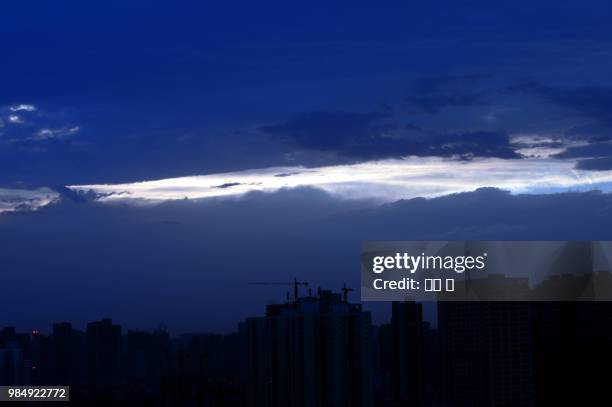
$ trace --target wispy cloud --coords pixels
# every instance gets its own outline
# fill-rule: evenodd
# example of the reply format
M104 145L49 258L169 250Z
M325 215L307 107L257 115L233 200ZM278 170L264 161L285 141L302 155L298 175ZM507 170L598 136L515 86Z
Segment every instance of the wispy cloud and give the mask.
M71 136L75 134L80 130L79 126L74 126L70 127L64 127L55 129L47 128L40 129L32 139L39 140L43 140L63 138Z
M36 106L35 106L31 104L19 104L8 107L10 108L8 109L13 112L17 112L21 111L32 112L37 110Z
M16 145L23 149L25 144L41 142L52 140L64 139L74 135L80 131L79 126L67 120L64 113L51 111L52 112L44 111L33 104L18 104L0 107L0 128L5 123L13 126L6 126L4 141L9 144ZM34 149L40 149L37 145Z
M17 124L21 124L24 123L22 118L20 116L16 115L12 114L14 115L9 115L8 118L7 117L9 123Z
M481 187L495 187L517 193L524 192L560 191L601 187L612 182L612 171L589 172L575 169L575 160L529 158L518 160L487 158L464 161L450 160L437 157L408 157L403 159L393 159L367 162L358 164L329 166L315 168L291 167L281 167L157 180L124 184L74 185L68 187L75 191L97 194L100 202L131 201L137 203L158 202L169 200L237 196L253 191L273 192L283 188L310 187L321 189L335 196L346 199L374 199L384 202L417 197L433 197L474 190ZM220 185L232 185L231 188L219 188ZM279 175L289 173L293 175L285 177Z
M0 188L0 213L23 211L33 211L50 204L56 202L60 199L60 194L48 188L40 188L31 190L19 189L8 189Z
M553 135L534 133L518 133L511 136L510 142L515 151L523 157L530 158L549 158L564 153L569 149L590 145L587 141L583 140L575 139Z

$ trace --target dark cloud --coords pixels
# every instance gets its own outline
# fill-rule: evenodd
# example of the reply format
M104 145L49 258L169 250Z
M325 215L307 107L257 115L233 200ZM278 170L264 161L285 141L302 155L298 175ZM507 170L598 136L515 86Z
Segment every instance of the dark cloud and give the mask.
M417 155L428 155L423 152L429 149L430 155L449 156L453 156L457 155L468 158L473 156L486 157L513 158L521 157L510 147L508 134L504 132L488 131L474 131L476 132L459 133L436 136L431 139L432 145L423 147L424 151Z
M599 158L608 156L612 156L612 143L606 142L601 143L592 143L585 145L581 146L571 147L564 151L555 156L561 158Z
M589 86L587 87L580 87L572 89L558 89L547 87L541 88L540 91L553 102L559 105L573 109L579 112L585 116L599 120L607 125L612 125L612 88L604 87Z
M288 177L300 174L302 172L292 172L290 173L282 173L274 175L276 177Z
M571 88L552 87L538 82L526 82L506 87L503 91L510 92L524 92L533 93L542 96L550 102L562 107L571 109L584 116L590 118L595 119L608 126L612 125L612 88L601 86L586 86Z
M366 113L344 112L311 112L296 116L281 124L260 127L260 131L272 137L294 145L300 148L332 152L349 158L364 159L398 157L409 155L428 156L460 156L466 158L477 156L512 158L518 157L509 144L509 138L506 133L493 131L480 131L438 134L429 133L413 125L400 125L393 123L393 118L385 113L374 112Z
M421 78L414 81L409 89L412 92L420 94L430 94L441 91L445 91L452 87L469 85L473 85L483 80L490 79L492 75L482 74L467 74L465 75L445 75Z
M408 103L426 113L435 114L448 107L465 107L481 105L485 103L485 97L488 91L473 91L472 89L477 83L490 77L489 75L475 74L469 74L471 75L443 76L424 78L416 80L409 89L409 94L403 99Z
M450 107L462 107L475 106L484 104L484 93L446 93L444 94L437 94L418 96L406 96L405 101L418 108L424 112L432 114L440 112L442 109Z
M597 141L608 140L612 139L612 128L604 124L597 122L592 122L592 123L581 125L575 126L566 131L565 134L568 138L572 139L587 140Z
M574 126L565 132L566 141L581 142L581 145L570 147L554 156L558 158L580 158L576 165L577 169L598 171L612 169L612 88L601 86L586 86L570 88L555 87L531 81L505 87L501 92L518 93L527 93L537 95L556 106L572 110L582 117L589 119L589 123Z
M35 213L0 217L0 262L4 287L27 287L29 297L37 301L23 301L23 290L5 290L0 298L0 325L13 323L26 328L45 326L59 317L80 323L109 315L132 327L153 328L163 321L172 331L233 329L240 318L262 313L267 300L283 300L285 291L274 288L255 289L246 283L253 280L303 278L315 286L338 288L345 282L355 287L359 281L359 245L362 240L459 239L486 239L507 240L612 239L612 194L594 192L545 195L513 195L492 188L432 199L413 199L380 206L368 202L336 200L318 190L296 189L271 194L253 193L241 199L169 202L158 206L135 207L109 204L83 203L68 200ZM224 310L218 313L194 312L206 309Z
M579 158L576 164L576 169L595 171L608 170L612 170L612 143L608 142L603 142L599 143L595 142L587 145L581 146L571 147L555 156L559 158Z
M606 170L612 170L612 156L607 156L609 157L604 157L588 159L580 160L577 162L576 169L599 171Z
M390 118L389 114L377 112L359 113L353 112L337 111L335 112L314 112L304 113L293 117L284 123L259 127L262 132L285 141L289 141L305 148L328 150L349 150L353 148L362 149L362 145L371 143L375 145L382 141L384 132L392 129L391 125L382 121Z
M59 318L79 323L109 315L131 326L153 328L163 321L177 331L233 329L240 318L260 313L268 300L283 300L284 290L254 289L246 284L252 280L309 277L315 283L339 289L343 279L354 277L345 262L351 258L342 254L337 257L314 237L311 223L318 223L340 211L362 208L370 203L336 201L318 190L291 190L273 194L253 193L242 199L169 202L161 205L137 207L68 200L31 215L22 213L18 216L0 215L0 258L5 286L28 283L29 296L37 301L23 301L23 292L18 290L0 296L0 325L46 326ZM197 309L224 309L219 313L200 313ZM317 270L338 270L337 276L323 274Z
M57 186L52 188L61 195L62 199L77 203L92 202L101 197L95 192L90 190L86 192L79 191L75 191L71 189L64 186Z
M580 193L565 193L538 195L534 194L513 195L508 192L493 188L482 188L473 192L456 194L432 199L419 198L388 204L376 209L362 211L358 214L348 214L334 226L341 230L348 230L359 235L366 235L372 239L402 240L411 239L443 240L448 239L535 240L606 240L612 236L612 194L596 191Z
M224 189L229 188L235 186L242 185L242 183L238 182L229 182L231 183L226 183L216 186L215 187L215 188Z

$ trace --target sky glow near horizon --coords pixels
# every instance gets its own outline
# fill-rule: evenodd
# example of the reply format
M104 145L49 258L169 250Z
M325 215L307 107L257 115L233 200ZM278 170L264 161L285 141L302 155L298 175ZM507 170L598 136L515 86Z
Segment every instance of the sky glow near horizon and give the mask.
M285 188L309 187L321 189L338 198L345 199L372 199L383 202L420 197L430 198L455 193L471 191L483 187L494 187L516 193L559 192L573 190L600 189L612 182L612 171L593 171L575 170L575 160L547 159L517 159L513 160L492 158L475 159L468 161L449 160L437 157L407 157L403 159L391 159L354 164L307 168L299 166L291 167L277 167L119 184L73 185L67 188L80 193L94 192L100 202L123 202L139 204L157 203L169 200L235 197L254 191L273 192Z

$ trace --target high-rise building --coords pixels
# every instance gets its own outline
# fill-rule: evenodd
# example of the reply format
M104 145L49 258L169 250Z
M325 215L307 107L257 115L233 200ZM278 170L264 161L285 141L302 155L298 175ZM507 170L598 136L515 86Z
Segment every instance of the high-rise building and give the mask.
M392 303L392 319L391 324L382 326L380 330L380 355L382 368L383 390L382 398L392 405L401 405L418 406L423 404L424 390L424 331L425 325L423 319L422 304L411 301Z
M0 385L24 385L24 363L22 351L13 342L5 347L0 349Z
M89 383L95 391L116 386L121 380L121 329L120 325L113 324L111 319L104 319L99 321L88 323L87 328L86 341L87 339L88 371Z
M531 304L524 302L439 302L438 307L439 328L443 354L443 358L446 362L447 375L444 381L448 384L448 403L455 406L533 406L532 327Z
M22 348L23 342L16 332L14 327L5 327L0 332L0 385L23 385L28 384L28 378L26 374L26 363L24 359L24 353Z
M603 405L610 397L609 381L610 377L609 371L612 364L612 302L544 302L534 304L534 382L537 405Z
M81 331L75 330L69 322L63 322L59 323L54 323L50 343L50 354L51 374L46 384L66 385L70 384L74 387L78 384L85 383L86 364L82 357L85 350L85 334Z
M362 310L360 304L350 304L342 295L319 289L318 295L298 298L283 304L268 305L265 317L248 318L239 327L244 359L243 376L247 405L255 407L305 407L314 406L347 407L371 406L373 402L371 348L371 314Z

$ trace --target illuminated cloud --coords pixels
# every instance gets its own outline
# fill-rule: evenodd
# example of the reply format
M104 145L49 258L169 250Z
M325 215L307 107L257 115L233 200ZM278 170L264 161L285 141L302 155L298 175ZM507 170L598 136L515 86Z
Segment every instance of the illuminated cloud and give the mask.
M45 140L57 138L62 138L70 136L75 134L81 129L77 126L70 127L66 127L55 129L46 128L39 130L34 138L36 140Z
M65 115L61 112L52 112L43 111L31 104L16 104L18 105L0 106L0 113L2 116L0 119L0 127L6 127L1 141L7 148L12 145L22 149L41 152L43 148L38 146L34 146L34 143L65 139L71 137L80 131L80 126L65 122ZM12 126L4 126L6 124Z
M612 171L594 172L575 170L575 160L547 159L531 159L509 160L496 158L476 159L469 161L450 160L437 157L408 157L403 159L391 159L348 165L339 165L314 168L296 167L282 167L185 177L133 183L108 185L77 185L67 187L81 193L94 193L98 200L105 202L125 201L137 203L158 202L169 200L237 196L253 191L273 192L283 188L310 187L321 189L337 197L347 199L374 199L385 202L418 197L433 197L474 190L481 187L495 187L517 193L558 191L601 188L612 182Z
M526 158L539 158L537 159L549 158L563 153L571 148L582 147L590 144L584 140L577 140L564 138L557 136L553 136L538 134L517 134L510 137L510 143L517 153Z
M34 105L28 104L17 104L19 105L14 105L9 107L10 111L15 112L24 111L29 112L36 111L37 109Z
M16 115L9 115L8 118L9 123L18 124L22 124L23 122L23 121L20 116Z
M34 190L14 189L8 189L0 188L0 213L22 211L34 211L47 205L58 201L60 197L60 194L48 188L39 188Z

